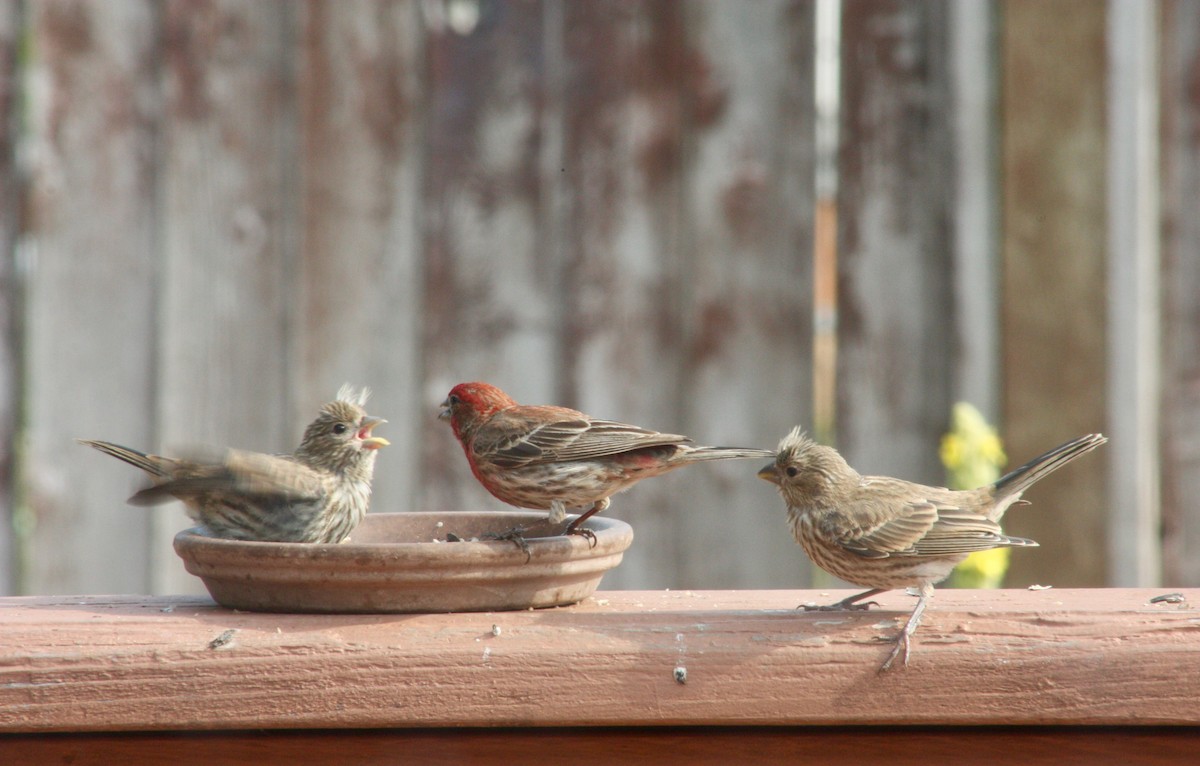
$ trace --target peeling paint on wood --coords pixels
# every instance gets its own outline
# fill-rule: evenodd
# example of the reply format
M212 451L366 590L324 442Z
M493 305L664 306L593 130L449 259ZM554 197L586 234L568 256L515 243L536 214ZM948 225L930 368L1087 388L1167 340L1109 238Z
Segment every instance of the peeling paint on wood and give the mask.
M837 445L856 468L866 473L897 476L929 484L942 484L944 475L935 451L949 421L954 353L951 216L953 189L948 35L949 15L947 3L849 1L844 4L838 232L838 298Z
M152 446L156 416L153 371L155 355L157 202L154 146L157 126L155 3L132 2L110 7L84 3L50 3L28 6L32 56L27 63L44 87L28 92L31 216L27 223L24 325L24 415L27 428L21 473L33 526L27 549L30 565L26 587L40 591L102 580L109 591L144 591L151 548L146 514L123 504L138 479L111 466L99 466L73 442L76 437L99 437L144 447Z
M421 482L421 439L431 412L420 380L423 313L421 204L423 121L421 112L424 35L418 6L394 0L363 0L336 4L313 2L303 5L298 22L302 45L296 86L300 120L299 238L294 280L296 311L287 330L295 373L288 422L303 425L346 381L372 388L368 411L389 421L379 432L392 442L378 465L373 483L372 510L390 512L415 511Z
M723 94L721 111L697 123L687 136L681 255L688 299L682 306L684 334L684 432L705 443L771 448L796 424L811 424L813 195L813 8L808 2L758 2L736 14L724 13L722 2L688 3L689 48L701 53L708 77ZM730 461L669 478L675 503L676 552L677 587L799 587L810 583L808 562L786 533L782 503L769 485L751 480L763 461Z

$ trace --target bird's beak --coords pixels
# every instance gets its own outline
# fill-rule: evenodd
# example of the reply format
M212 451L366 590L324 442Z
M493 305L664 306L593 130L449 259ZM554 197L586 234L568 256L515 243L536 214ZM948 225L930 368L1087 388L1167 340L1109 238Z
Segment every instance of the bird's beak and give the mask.
M388 422L385 419L377 417L368 416L364 418L360 427L358 434L363 449L374 450L390 445L390 442L385 438L371 435L373 428L380 424Z
M449 397L441 403L438 418L440 420L449 420L451 417L451 410Z
M757 476L762 479L774 484L779 485L780 482L778 473L774 462L765 466L757 472Z

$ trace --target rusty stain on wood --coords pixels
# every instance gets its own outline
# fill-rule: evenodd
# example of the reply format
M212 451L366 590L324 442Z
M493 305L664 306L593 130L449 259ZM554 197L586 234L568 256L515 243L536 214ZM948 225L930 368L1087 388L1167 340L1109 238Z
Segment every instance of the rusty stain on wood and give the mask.
M811 366L811 245L813 148L811 142L789 140L784 136L812 136L812 6L784 1L754 3L737 14L724 13L722 2L686 3L687 48L702 53L706 77L722 91L721 108L711 122L690 127L685 136L685 161L681 186L683 220L678 236L682 298L678 308L684 345L681 383L689 393L681 399L683 432L707 442L771 448L791 425L809 421ZM774 499L744 479L760 466L734 463L665 480L676 508L721 507L725 513L678 512L661 527L678 573L671 587L761 586L808 583L807 561L771 531L781 520ZM729 371L754 369L751 375L734 375ZM639 543L647 538L638 525Z
M293 281L296 245L300 238L297 164L298 114L294 90L287 88L297 30L288 4L211 3L166 5L163 23L184 48L166 56L159 77L161 115L156 173L157 230L154 251L154 325L146 339L155 353L147 368L153 377L153 397L144 397L154 416L155 439L131 442L175 448L216 444L274 453L294 449L303 421L290 422L296 372L290 338L297 309ZM151 576L145 587L176 592L197 592L195 580L185 573L169 542L186 523L177 505L152 514ZM308 413L329 395L305 405ZM143 32L153 44L155 26Z
M545 3L485 3L476 27L464 35L449 25L431 25L425 35L424 175L420 201L424 275L424 311L420 318L423 410L420 425L421 469L414 478L420 482L421 508L472 510L498 507L496 501L474 481L447 426L433 417L437 405L455 383L483 378L528 401L531 393L549 396L556 371L554 339L561 330L554 321L558 297L557 268L546 268L539 234L551 224L539 169L544 146L546 72L543 64Z
M944 479L935 449L949 420L954 353L953 310L950 214L952 209L950 71L945 45L950 12L945 4L849 1L843 7L842 92L837 223L838 229L837 444L853 465L866 472L937 484Z
M83 4L46 4L28 8L28 54L22 61L45 87L31 90L22 112L27 132L39 138L27 167L32 213L20 237L36 245L15 263L23 272L21 400L16 403L30 427L23 437L21 479L29 570L25 587L40 588L101 572L115 590L137 590L142 586L150 554L143 514L110 511L128 495L128 478L86 470L86 459L66 446L70 436L101 432L135 445L149 443L154 412L150 386L153 349L155 207L153 125L159 115L154 100L153 41L139 35L153 24L153 12L146 4L130 3L115 10ZM77 396L83 381L88 396Z
M561 206L556 248L560 254L560 332L555 342L558 401L600 416L680 433L680 398L687 390L681 379L685 344L681 311L688 285L681 269L679 189L681 184L682 82L664 91L658 66L673 67L685 40L664 40L665 29L680 29L682 8L680 4L627 2L608 6L569 2L562 6L561 35L562 79L558 95L561 113ZM638 542L610 581L618 584L661 574L655 561L671 560L673 542L661 533L670 528L671 500L665 487L646 484L616 502L610 512L639 528Z
M210 97L204 62L211 58L216 30L211 18L216 12L213 1L201 0L201 2L170 2L164 8L164 54L168 65L175 74L178 91L174 100L177 106L176 115L182 119L191 120L204 119L213 108Z
M417 375L424 297L420 214L423 117L414 105L421 101L420 73L424 52L419 8L410 3L388 2L335 6L317 2L304 4L297 23L302 44L297 90L302 167L299 177L300 242L293 258L295 310L287 327L296 374L289 422L302 423L347 380L373 388L371 410L388 419L387 434L392 443L372 486L375 510L404 511L415 509L421 476L419 435L429 413Z

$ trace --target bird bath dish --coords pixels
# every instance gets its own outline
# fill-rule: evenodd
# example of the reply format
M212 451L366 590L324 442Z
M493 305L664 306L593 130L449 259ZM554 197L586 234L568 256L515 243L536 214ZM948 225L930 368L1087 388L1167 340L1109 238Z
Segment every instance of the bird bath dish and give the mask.
M188 529L175 536L174 545L188 572L201 578L214 600L224 607L253 611L323 613L392 613L515 610L575 604L593 593L605 573L619 564L633 537L632 527L617 519L592 516L586 524L595 534L594 547L585 536L558 536L561 524L551 525L543 512L455 512L451 513L369 513L345 542L338 544L251 542L213 538ZM500 535L516 527L523 527L527 552L514 540L485 540L486 535Z

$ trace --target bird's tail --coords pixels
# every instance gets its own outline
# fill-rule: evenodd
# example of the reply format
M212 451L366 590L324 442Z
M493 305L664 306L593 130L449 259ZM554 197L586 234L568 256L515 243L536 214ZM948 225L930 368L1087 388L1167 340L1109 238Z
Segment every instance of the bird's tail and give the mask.
M769 450L750 448L703 446L689 448L681 457L685 462L699 462L711 460L736 459L760 459L764 458L771 459L775 458L775 452Z
M155 476L164 477L169 475L163 458L145 453L126 447L103 441L78 439L79 443L92 447L104 453L141 469Z
M1108 439L1100 434L1089 434L1061 445L1033 459L998 479L993 485L996 501L1002 501L1008 498L1016 499L1033 484L1073 460L1105 443ZM1006 503L998 502L998 506L1006 508Z

